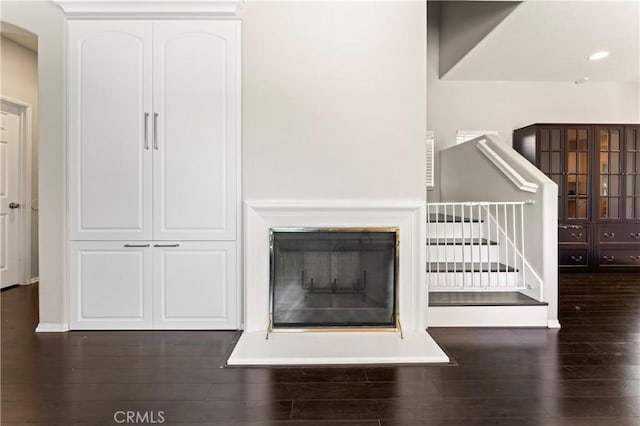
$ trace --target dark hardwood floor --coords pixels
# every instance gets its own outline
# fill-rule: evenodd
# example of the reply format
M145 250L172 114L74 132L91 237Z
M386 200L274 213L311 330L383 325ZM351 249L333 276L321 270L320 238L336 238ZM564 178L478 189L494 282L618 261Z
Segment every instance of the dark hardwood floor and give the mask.
M560 331L541 329L458 329L432 328L430 332L456 362L446 366L377 366L338 368L221 368L237 336L234 332L173 331L33 333L37 322L37 286L20 287L1 292L1 425L127 424L127 410L137 424L157 424L244 425L399 425L581 426L640 425L640 273L636 274L561 274Z

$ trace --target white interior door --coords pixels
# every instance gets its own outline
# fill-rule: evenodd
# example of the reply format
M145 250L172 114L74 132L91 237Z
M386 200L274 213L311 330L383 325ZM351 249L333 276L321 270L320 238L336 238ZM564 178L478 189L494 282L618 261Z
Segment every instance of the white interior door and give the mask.
M239 21L197 21L181 22L169 21L153 23L154 63L153 97L157 144L154 150L154 223L153 240L234 240L236 236L237 170L239 79Z
M4 288L19 283L19 241L20 209L24 208L19 197L20 155L20 128L21 120L19 115L4 109L0 112L0 287Z
M236 246L234 242L163 242L154 244L153 264L154 274L154 329L237 329L236 260Z
M151 24L143 21L71 21L69 25L69 153L70 235L72 240L146 240L151 238L152 157L151 152Z

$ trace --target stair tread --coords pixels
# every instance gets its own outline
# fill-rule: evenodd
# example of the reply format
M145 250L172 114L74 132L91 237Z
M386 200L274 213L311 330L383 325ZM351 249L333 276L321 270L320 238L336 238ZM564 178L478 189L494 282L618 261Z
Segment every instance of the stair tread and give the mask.
M434 291L429 293L429 306L547 306L548 302L541 302L517 291L500 292L492 291L469 291L447 292Z
M517 272L518 270L511 266L500 263L498 265L494 262L472 262L432 262L427 264L427 272Z
M432 237L427 239L427 245L444 245L448 246L455 245L497 245L497 241L488 240L484 238L436 238Z
M483 222L475 217L472 221L470 218L443 214L440 213L436 214L432 213L428 215L427 223L463 223L461 222L470 223L474 223Z

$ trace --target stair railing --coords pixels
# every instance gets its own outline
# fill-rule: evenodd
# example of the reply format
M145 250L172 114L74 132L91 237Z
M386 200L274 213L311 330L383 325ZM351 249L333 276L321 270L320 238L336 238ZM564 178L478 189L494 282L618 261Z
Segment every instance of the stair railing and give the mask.
M427 266L429 291L513 291L520 290L542 301L542 281L527 263L525 255L525 240L524 209L534 201L520 201L516 202L455 202L427 203Z

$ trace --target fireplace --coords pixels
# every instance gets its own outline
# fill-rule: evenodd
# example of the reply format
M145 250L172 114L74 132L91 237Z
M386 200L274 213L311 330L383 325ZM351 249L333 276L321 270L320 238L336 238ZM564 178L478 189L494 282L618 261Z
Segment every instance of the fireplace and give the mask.
M227 362L231 365L322 365L448 362L448 358L426 331L427 297L425 278L426 252L426 210L424 201L355 201L315 200L311 201L257 200L244 202L243 331ZM365 315L355 315L364 306ZM314 332L286 332L300 330Z
M361 330L399 330L397 279L399 228L271 228L270 234L269 331L316 330L354 329Z

